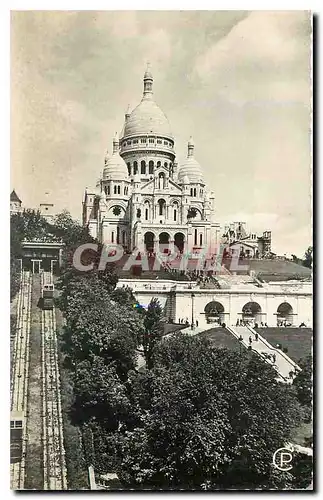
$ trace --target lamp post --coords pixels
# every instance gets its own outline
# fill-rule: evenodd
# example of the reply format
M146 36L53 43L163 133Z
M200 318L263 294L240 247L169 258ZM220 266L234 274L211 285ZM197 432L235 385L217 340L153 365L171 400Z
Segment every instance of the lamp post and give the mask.
M191 317L191 328L193 331L194 327L194 298L195 294L193 293L191 293L192 304Z

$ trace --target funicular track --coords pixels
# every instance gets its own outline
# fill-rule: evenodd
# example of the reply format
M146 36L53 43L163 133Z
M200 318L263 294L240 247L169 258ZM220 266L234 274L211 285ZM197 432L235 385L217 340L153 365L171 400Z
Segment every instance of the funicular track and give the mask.
M41 329L42 345L42 408L43 420L42 437L44 457L43 456L44 470L44 490L67 490L66 468L65 455L63 437L63 424L61 407L60 388L60 379L58 363L56 328L55 309L42 311L42 325ZM43 272L41 278L41 285L52 283L52 274L48 272Z
M21 286L18 295L17 314L16 331L13 346L13 358L11 370L10 399L10 405L11 415L19 415L22 423L20 432L21 440L21 456L17 460L10 464L10 483L11 489L16 490L24 489L25 475L25 467L26 445L27 438L26 433L27 411L28 375L29 367L29 347L30 337L31 303L32 277L30 271L23 271L21 277Z

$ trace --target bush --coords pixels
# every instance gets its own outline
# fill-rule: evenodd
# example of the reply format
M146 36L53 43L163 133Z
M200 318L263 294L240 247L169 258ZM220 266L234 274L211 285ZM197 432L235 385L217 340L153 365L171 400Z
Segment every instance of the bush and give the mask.
M282 349L284 353L287 353L288 352L288 348L287 347L283 347L283 349Z

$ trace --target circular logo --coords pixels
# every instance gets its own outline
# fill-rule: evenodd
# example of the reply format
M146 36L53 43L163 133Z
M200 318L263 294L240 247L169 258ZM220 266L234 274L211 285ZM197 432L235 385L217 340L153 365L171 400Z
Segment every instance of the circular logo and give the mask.
M293 467L289 464L291 463L293 459L293 455L291 450L285 447L277 449L273 455L273 465L278 469L285 472L291 470Z

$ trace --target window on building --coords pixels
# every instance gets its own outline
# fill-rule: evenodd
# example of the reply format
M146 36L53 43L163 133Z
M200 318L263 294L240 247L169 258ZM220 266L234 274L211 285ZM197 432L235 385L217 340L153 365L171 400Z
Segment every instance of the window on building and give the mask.
M157 167L158 169L161 165L161 163L159 160L157 163Z
M153 138L149 138L149 143L154 143L154 139Z
M191 188L190 191L190 196L193 196L193 188Z
M131 141L129 141L131 140L127 141L127 145L131 145Z
M177 221L177 211L175 207L174 210L174 221Z
M104 186L104 191L107 196L107 186Z
M114 231L112 231L111 234L111 242L114 243Z
M165 189L165 175L162 171L159 175L158 184L158 188L161 189Z
M197 229L195 229L194 232L194 245L197 245Z
M133 144L138 144L138 140L136 138L134 141L133 139Z
M130 177L131 173L131 165L128 161L127 166L128 170L128 174Z
M114 189L114 194L117 194L117 187L115 184Z
M121 193L121 189L120 184L117 188L118 195L119 194Z
M200 237L200 246L202 246L203 242L203 236L201 232Z
M195 187L193 191L193 196L196 197L197 195L197 191Z
M107 194L110 195L110 185L108 185L107 190Z
M162 144L162 141L161 140L157 140L158 145L159 144Z
M149 174L153 174L154 172L154 163L153 161L149 161Z
M122 233L122 244L125 245L126 241L126 233L124 230Z
M141 138L141 143L146 143L146 138Z
M159 211L159 215L164 215L165 213L166 204L165 200L161 199L159 201L158 199Z
M164 141L164 145L166 145L167 147L168 143L167 141L166 141Z
M166 168L168 167L168 163L166 161L164 164L165 169Z
M133 165L134 175L138 173L138 165L137 161L134 161Z
M149 211L147 207L145 210L145 220L148 220L149 216Z
M146 173L146 163L145 161L141 161L141 174L145 175Z
M119 242L120 230L118 226L117 228L117 232L116 243L119 244Z

